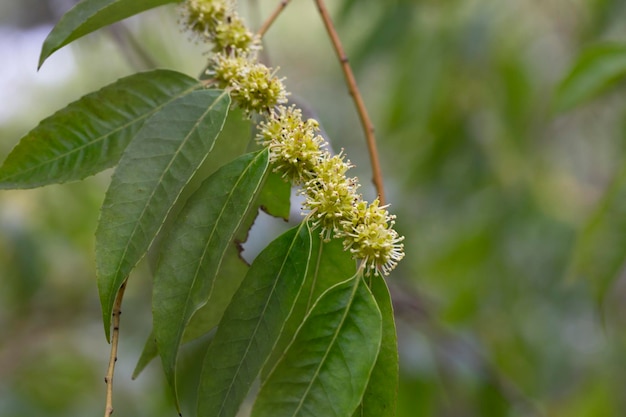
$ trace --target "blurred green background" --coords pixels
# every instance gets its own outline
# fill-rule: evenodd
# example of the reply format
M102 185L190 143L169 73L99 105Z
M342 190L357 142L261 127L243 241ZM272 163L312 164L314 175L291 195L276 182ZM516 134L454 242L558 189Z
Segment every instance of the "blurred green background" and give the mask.
M377 130L390 210L398 215L397 228L405 236L406 258L389 279L396 307L401 363L398 417L441 416L623 416L626 405L626 280L621 275L626 249L626 170L622 168L626 134L626 3L621 0L398 0L394 1L344 0L329 3ZM99 416L104 405L104 377L109 351L102 329L94 272L93 235L110 171L81 182L33 190L0 192L0 416ZM179 31L175 7L159 8L91 35L54 54L37 74L38 49L52 26L72 4L71 0L3 0L0 4L0 159L42 118L91 91L136 71L162 66L196 76L205 64L207 47L189 42L189 36ZM374 194L362 133L342 75L312 1L297 1L289 6L267 35L265 59L279 68L295 98L316 112L336 151L344 147L363 185L364 198L371 200ZM115 416L176 416L158 363L154 363L134 382L129 378L150 329L150 280L146 265L140 265L127 289L115 386ZM279 1L241 0L241 11L255 28ZM191 369L197 358L191 348L187 354Z

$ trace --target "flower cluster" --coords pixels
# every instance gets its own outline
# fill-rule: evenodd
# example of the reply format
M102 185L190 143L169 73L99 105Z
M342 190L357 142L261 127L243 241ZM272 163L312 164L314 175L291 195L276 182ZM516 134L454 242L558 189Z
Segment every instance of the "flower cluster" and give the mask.
M271 161L275 167L276 172L280 173L284 178L293 181L297 186L315 178L317 164L322 160L323 156L322 148L326 146L324 139L318 134L319 128L318 122L312 119L303 122L301 111L293 106L287 108L279 105L271 114L267 121L259 123L260 133L258 139L262 146L269 147Z
M182 6L183 24L200 38L213 43L213 55L207 72L214 80L218 87L228 89L234 102L247 112L269 113L271 109L280 104L285 103L287 94L281 79L277 78L271 70L256 60L256 53L260 48L258 37L254 36L246 27L244 23L233 9L232 5L223 0L188 0Z
M363 201L359 201L348 218L342 222L343 230L345 234L344 248L348 249L357 257L365 260L369 269L380 267L386 276L390 273L404 256L403 245L404 236L399 236L393 227L395 223L395 216L388 213L385 206L379 206L379 200L375 199L369 206Z
M344 248L352 253L355 258L363 260L368 271L381 271L385 274L389 274L404 256L402 238L394 229L395 216L390 215L385 206L381 206L378 199L368 205L357 192L359 185L356 178L347 177L347 172L352 166L341 153L334 156L324 149L327 144L319 134L319 123L311 118L303 122L301 111L294 107L280 106L273 110L267 121L260 123L258 142L270 148L270 157L276 171L296 184L302 186L302 192L306 196L304 207L309 213L313 226L321 228L321 235L327 240L332 237L343 238Z
M355 193L359 185L356 178L349 178L345 175L351 166L349 162L344 161L342 154L331 156L327 152L325 156L316 167L316 175L314 179L307 182L305 189L306 200L305 205L310 211L314 226L321 226L323 236L328 240L332 232L336 236L343 236L343 222L351 218L352 210L361 198Z
M314 227L319 228L324 239L341 238L345 249L350 251L354 258L362 261L368 271L389 273L403 257L403 238L394 230L395 216L389 214L385 206L380 206L378 198L369 205L357 191L359 185L356 178L347 177L347 172L352 166L342 154L332 155L327 149L327 143L320 134L319 123L313 119L303 120L301 111L294 106L285 107L287 94L281 79L276 77L274 71L257 61L256 54L260 47L258 39L251 34L226 0L187 0L184 4L183 21L188 28L214 45L214 54L207 72L220 88L228 89L235 104L249 113L254 112L265 115L267 119L259 124L258 143L270 149L270 159L275 171L288 181L300 186L305 197L304 207Z
M189 28L199 39L209 41L214 44L214 52L228 51L232 52L237 51L247 51L258 47L258 40L246 27L243 21L237 14L230 3L224 0L188 0L183 3L182 12L182 21L183 25Z
M285 89L281 79L277 78L265 65L253 62L249 56L216 54L213 58L213 65L210 71L219 87L229 89L231 97L236 104L247 112L265 112L269 113L272 108L287 101Z

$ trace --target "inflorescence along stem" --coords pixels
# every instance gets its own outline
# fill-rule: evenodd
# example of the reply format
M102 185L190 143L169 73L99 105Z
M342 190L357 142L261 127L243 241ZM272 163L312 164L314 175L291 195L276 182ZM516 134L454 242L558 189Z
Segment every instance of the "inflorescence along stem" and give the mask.
M126 286L126 282L124 282L117 294L112 313L113 319L113 328L111 344L111 349L109 363L107 373L104 380L107 386L106 395L106 400L104 417L110 417L114 411L112 403L113 389L113 381L115 366L117 360L117 356L119 337L119 331L121 310L121 306Z
M333 156L326 148L328 144L320 134L319 123L313 119L303 119L301 110L294 105L286 106L288 93L281 78L277 77L274 70L257 61L260 48L260 36L251 33L236 12L228 9L223 0L186 0L182 22L200 38L213 45L213 53L206 74L214 81L217 87L228 90L234 104L249 114L255 113L265 117L258 125L257 142L270 149L270 159L274 172L280 173L284 179L302 187L302 194L306 196L303 207L326 241L332 238L343 239L344 249L365 263L368 272L388 274L404 256L402 237L393 229L395 216L388 212L384 203L384 193L372 125L341 45L323 3L318 1L321 14L341 62L350 92L354 99L365 131L372 164L374 184L379 196L369 204L358 192L358 179L345 175L352 166L342 153ZM267 29L288 3L284 0L263 27L261 34Z
M372 169L372 179L380 202L384 207L386 200L375 135L375 130L357 85L355 77L346 54L328 11L323 0L315 0L322 19L342 68L350 94L354 101L364 132ZM287 6L291 0L282 0L272 13L265 21L257 33L258 38L263 37L277 18Z
M323 0L315 0L317 6L336 53L340 62L348 87L350 94L354 100L361 123L364 131L372 168L373 182L377 192L381 205L384 206L386 202L384 189L373 124L369 116L365 105L359 90L352 70L347 57L335 28L333 24L328 11Z

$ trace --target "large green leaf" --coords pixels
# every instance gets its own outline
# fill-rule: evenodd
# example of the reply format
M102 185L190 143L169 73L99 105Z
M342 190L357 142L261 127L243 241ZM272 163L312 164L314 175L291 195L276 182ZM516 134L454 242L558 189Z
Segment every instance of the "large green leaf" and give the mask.
M272 172L268 177L264 186L259 202L259 207L265 212L272 216L284 219L286 221L289 219L290 213L291 184L285 181L281 176L276 173Z
M211 293L211 302L203 305L192 317L184 331L182 339L183 345L205 335L217 326L225 310L248 270L249 266L241 259L238 248L231 243L223 257L218 274L214 281ZM158 354L158 349L153 329L147 339L132 375L133 379L137 378L143 370Z
M167 215L185 186L209 153L223 125L230 103L227 93L217 90L198 90L170 103L149 119L126 149L114 174L104 202L96 234L96 261L98 273L98 284L103 313L103 320L107 339L109 338L111 313L115 296L132 269L144 255L157 234Z
M555 106L557 110L562 111L567 110L597 95L623 79L626 75L626 44L620 44L610 43L597 45L587 48L577 59L571 71L558 87L555 99Z
M38 67L40 67L47 58L58 49L87 34L106 26L152 8L170 3L176 3L182 0L82 0L65 14L53 29L44 42L40 56Z
M183 342L188 342L204 335L217 326L233 296L248 271L249 266L241 256L241 244L247 240L249 230L255 221L260 208L271 215L288 220L290 204L290 185L281 178L278 174L268 171L261 189L251 208L244 219L235 239L234 247L229 248L215 281L211 299L211 303L207 303L194 314L186 328L183 337Z
M227 417L235 416L250 387L276 343L285 323L289 316L304 282L311 253L311 238L308 225L304 222L299 227L289 230L271 243L258 255L226 310L204 360L199 390L198 409L198 416Z
M244 278L249 268L248 264L242 259L240 244L246 241L248 233L256 218L260 208L272 215L287 220L290 204L290 186L278 174L268 171L261 189L250 210L244 219L235 239L236 245L228 250L221 268L215 281L211 299L211 303L207 303L194 314L186 328L183 338L183 342L191 341L206 334L218 325L232 297Z
M170 212L167 219L152 245L147 255L148 264L153 277L156 270L161 246L161 242L170 231L174 222L190 197L211 174L224 165L247 152L251 137L252 121L244 117L243 110L231 108L221 131L211 151L182 193Z
M381 275L373 275L371 279L370 288L382 315L382 341L379 354L361 403L352 417L395 417L396 409L399 372L398 363L398 351L396 330L392 303L386 283Z
M219 322L234 293L241 283L249 267L240 256L238 244L246 240L247 234L257 215L260 208L272 215L286 220L289 214L290 200L290 187L277 173L269 172L261 190L236 237L237 244L227 249L212 290L212 302L201 307L192 317L183 334L183 344L204 335L213 329ZM156 342L152 331L145 344L144 348L133 373L133 378L136 378L158 353ZM218 143L224 139L224 132L218 137Z
M47 118L20 140L0 169L0 189L19 188L31 188L49 184L84 179L116 164L125 148L139 130L146 119L162 109L166 105L200 87L198 81L183 74L167 70L155 70L123 78L95 92L85 96Z
M269 152L267 149L257 153L243 155L220 169L208 178L189 200L175 222L169 235L162 244L161 256L154 280L153 291L153 323L155 336L167 379L176 394L175 372L176 360L185 329L193 314L204 305L214 301L214 283L228 248L233 243L235 235L261 186L269 165Z
M319 296L331 287L352 277L356 272L356 264L349 251L343 250L343 243L338 239L334 239L328 242L324 242L317 233L313 233L312 238L311 258L305 283L295 305L294 310L286 324L278 343L264 367L261 377L264 380L280 358L293 338L297 330Z
M351 279L336 285L323 294L313 307L287 351L262 386L252 412L253 417L288 417L305 416L348 417L353 413L361 401L381 346L382 326L381 314L370 291L363 281L360 273Z
M160 241L163 237L168 235L172 225L188 199L200 186L204 180L222 166L232 160L245 153L251 139L251 121L243 115L243 111L236 109L230 109L222 131L218 137L214 146L208 156L190 182L171 211L166 222L153 243L147 255L149 265L153 275L156 270L161 246ZM227 254L220 269L220 273L224 273L230 278L224 286L229 284L238 286L247 269L246 265L239 257L235 245ZM146 366L158 355L158 351L153 331L150 332L131 378L136 379ZM216 285L213 290L216 294L221 292L221 285ZM183 342L190 340L184 335ZM227 298L226 302L230 300L232 293ZM238 284L233 284L229 281L236 281Z
M249 230L255 221L260 209L273 216L287 220L289 215L290 201L291 194L290 189L290 184L286 182L276 173L268 171L261 189L251 208L244 219L235 239L235 247L229 248L214 284L211 300L198 310L192 317L185 330L183 337L183 342L188 342L204 335L217 326L233 296L248 271L249 266L241 256L241 244L247 240Z
M576 243L569 273L570 277L583 278L589 281L598 299L602 299L606 291L618 276L626 260L626 164L616 176L613 182L580 232Z

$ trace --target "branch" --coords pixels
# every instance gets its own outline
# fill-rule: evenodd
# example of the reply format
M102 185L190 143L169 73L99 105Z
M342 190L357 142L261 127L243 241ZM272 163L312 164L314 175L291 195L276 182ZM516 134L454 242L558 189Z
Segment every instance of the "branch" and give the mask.
M317 6L329 36L342 67L349 91L355 103L357 110L365 135L372 168L373 180L381 205L385 205L385 196L378 154L374 132L374 127L368 114L364 103L356 83L355 78L339 38L323 0L315 0Z
M106 395L106 401L104 417L110 417L113 412L112 398L113 382L115 364L117 360L117 355L119 336L119 330L122 301L126 286L126 282L124 282L120 288L115 301L112 314L113 318L113 328L110 357L107 373L104 380L107 386Z
M290 0L282 0L278 6L265 22L263 24L259 30L257 34L261 39L269 29L276 19L286 7L290 2Z

